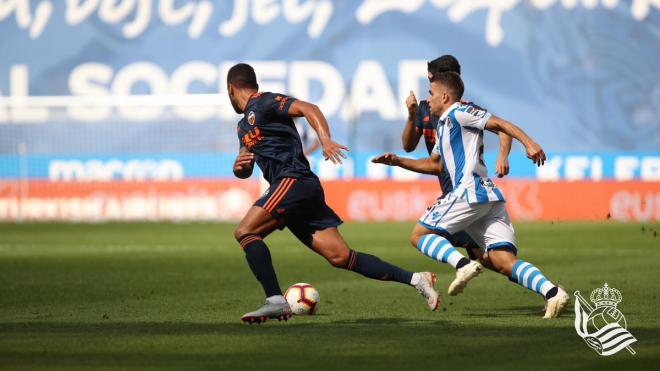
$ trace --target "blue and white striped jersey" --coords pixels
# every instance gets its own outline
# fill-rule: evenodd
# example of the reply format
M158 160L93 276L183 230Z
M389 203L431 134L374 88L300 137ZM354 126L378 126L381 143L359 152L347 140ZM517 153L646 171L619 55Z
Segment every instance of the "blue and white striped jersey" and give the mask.
M491 116L486 110L472 103L456 102L445 111L439 118L437 129L437 139L433 152L441 156L444 168L449 175L453 184L453 193L460 197L466 196L469 203L481 203L497 201L504 201L502 194L492 181L488 177L488 171L483 159L483 133L486 123Z

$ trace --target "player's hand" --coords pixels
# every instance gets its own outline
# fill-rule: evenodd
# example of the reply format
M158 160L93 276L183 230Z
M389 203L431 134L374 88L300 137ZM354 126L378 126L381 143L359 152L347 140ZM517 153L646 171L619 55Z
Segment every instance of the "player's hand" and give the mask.
M396 166L398 165L399 157L393 153L387 152L372 158L371 162L374 163L378 163L385 164L391 166Z
M248 152L239 153L235 160L233 167L234 173L239 172L250 169L253 165L254 157L255 157L254 153Z
M413 91L411 90L409 95L406 100L406 106L408 110L409 115L413 115L416 113L418 105L416 97Z
M348 158L342 151L342 150L346 151L350 150L345 146L337 143L329 139L321 142L323 150L323 155L325 160L331 160L335 164L342 164L342 158Z
M539 145L532 141L531 143L526 146L527 157L533 161L533 163L540 167L542 165L543 165L546 159L546 156L543 150Z
M501 178L509 174L509 166L508 157L506 156L498 156L495 167L496 169L496 173L499 178Z

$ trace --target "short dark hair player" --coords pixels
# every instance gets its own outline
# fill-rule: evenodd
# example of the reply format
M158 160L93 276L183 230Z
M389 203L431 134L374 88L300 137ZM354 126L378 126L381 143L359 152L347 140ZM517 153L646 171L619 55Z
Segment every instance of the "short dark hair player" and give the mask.
M263 239L276 229L288 227L301 242L323 257L333 266L354 271L370 278L387 281L394 281L413 286L424 296L430 309L435 310L438 305L438 293L434 290L435 275L429 272L413 273L383 261L377 257L350 249L336 228L343 222L325 202L324 192L319 180L310 168L292 118L303 116L318 135L325 159L339 164L347 148L333 141L325 117L316 105L281 94L266 92L258 92L256 74L251 66L241 63L232 67L227 74L227 88L231 103L236 112L243 115L237 126L240 148L233 167L234 174L240 178L247 178L252 174L254 162L258 165L270 186L248 211L235 230L235 237L243 249L250 268L264 289L266 302L263 306L242 316L242 321L260 323L269 318L288 319L292 312L283 296L273 267L269 250Z

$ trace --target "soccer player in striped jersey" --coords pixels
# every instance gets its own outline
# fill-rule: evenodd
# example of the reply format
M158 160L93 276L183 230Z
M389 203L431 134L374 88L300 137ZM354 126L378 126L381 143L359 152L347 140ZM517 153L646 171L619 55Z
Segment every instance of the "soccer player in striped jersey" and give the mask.
M408 152L414 151L423 135L427 151L430 155L435 145L436 129L439 119L431 113L427 100L421 100L418 105L415 94L411 91L406 103L409 114L402 135L402 142L404 150ZM465 248L471 260L479 259L480 263L493 271L492 265L478 245L465 231L459 231L451 235L443 235L455 246ZM454 72L461 75L461 65L453 55L443 55L427 63L427 71L429 82L434 73L447 72ZM495 167L498 177L502 177L508 174L509 170L508 157L511 147L512 138L501 131L498 135L500 145ZM466 259L461 261L456 265L456 270L463 270L458 274L480 274L482 266L475 262L471 263ZM441 198L451 192L453 185L447 172L442 169L438 177L442 193ZM459 294L463 288L459 285L450 285L448 293L453 296Z
M303 153L302 142L293 122L292 117L304 117L317 134L326 160L339 164L347 148L331 139L327 121L317 106L285 95L258 91L256 75L252 66L240 63L228 70L227 81L228 94L232 105L236 112L245 116L237 124L240 148L233 167L234 174L239 178L251 177L255 161L271 186L250 208L235 230L235 237L244 251L249 267L264 289L267 303L256 310L245 314L240 318L245 322L260 323L269 318L288 319L291 314L290 308L283 296L273 267L270 252L263 239L275 230L287 227L305 245L322 256L333 266L353 271L369 278L387 281L394 281L415 287L426 300L431 311L438 308L438 293L434 290L435 274L428 272L411 272L383 261L375 256L351 250L336 228L343 222L325 202L323 189L318 178L311 170L308 162Z
M457 251L450 241L441 236L440 232L451 234L464 229L486 251L493 266L497 271L509 277L515 282L543 296L547 301L544 318L558 317L570 301L570 297L561 287L550 281L531 263L518 259L514 231L504 204L504 196L488 176L487 168L483 160L483 131L504 132L523 144L528 157L538 166L544 165L545 155L541 147L517 126L490 113L475 104L459 102L465 89L459 74L452 72L435 73L431 79L429 103L431 113L439 117L435 146L429 158L419 159L402 158L388 152L374 158L372 162L398 166L416 172L438 175L442 166L449 174L453 187L452 191L429 208L420 219L413 231L412 242L422 253L434 259L454 266L465 257ZM457 274L456 284L464 286L477 274L462 277Z

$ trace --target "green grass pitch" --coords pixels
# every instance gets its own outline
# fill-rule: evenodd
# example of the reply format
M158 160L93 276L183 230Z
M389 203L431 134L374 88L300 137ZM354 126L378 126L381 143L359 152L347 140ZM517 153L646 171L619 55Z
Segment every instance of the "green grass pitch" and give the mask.
M611 357L600 357L579 338L573 327L573 305L560 320L541 319L542 298L490 271L473 280L462 296L449 298L445 292L453 274L451 268L424 257L407 243L413 222L400 223L346 224L340 228L352 248L370 253L411 270L431 270L439 274L438 288L444 293L440 310L430 313L421 297L411 288L399 284L369 280L351 272L335 269L295 240L288 231L274 233L267 239L283 289L295 282L310 282L321 292L319 315L293 318L287 322L270 321L262 326L241 324L238 317L262 304L262 291L246 265L242 251L233 238L233 224L50 224L0 225L0 368L13 370L154 369L295 370L299 369L462 370L555 370L658 369L660 360L660 267L660 224L582 223L516 223L520 257L535 263L549 279L558 281L570 291L579 290L586 296L606 282L624 294L619 308L627 318L629 331L639 340L633 346L636 356L624 350Z

